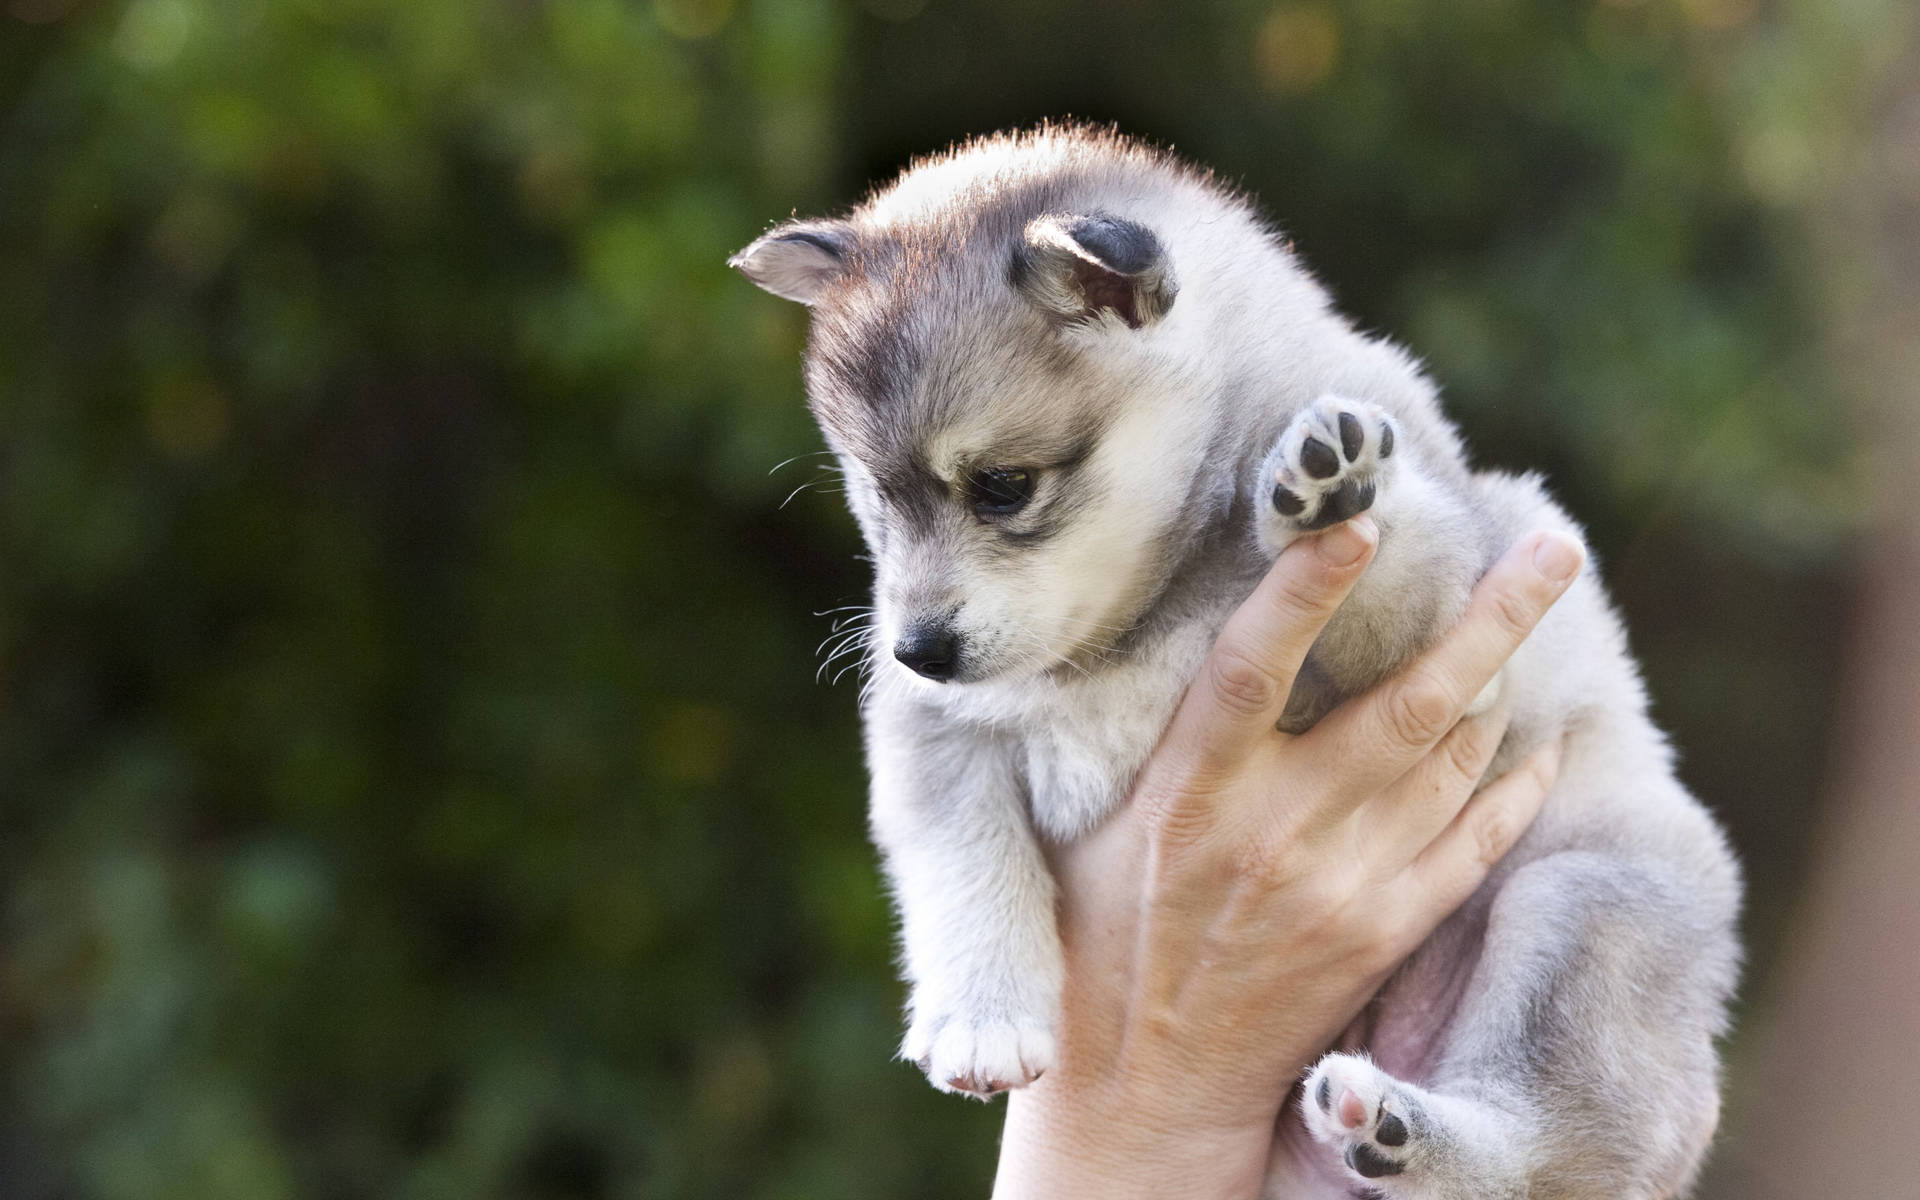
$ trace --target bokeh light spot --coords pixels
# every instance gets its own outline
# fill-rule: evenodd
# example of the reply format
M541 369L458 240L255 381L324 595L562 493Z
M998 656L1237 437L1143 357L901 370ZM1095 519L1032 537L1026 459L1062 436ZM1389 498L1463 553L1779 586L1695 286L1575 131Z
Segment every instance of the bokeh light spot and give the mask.
M141 69L156 70L166 67L179 55L190 33L194 14L186 0L140 0L126 12L115 37L115 47L125 60Z
M1256 75L1262 86L1271 91L1296 94L1312 90L1328 78L1338 63L1340 44L1339 20L1332 9L1317 4L1278 8L1264 21L1255 39L1254 62Z

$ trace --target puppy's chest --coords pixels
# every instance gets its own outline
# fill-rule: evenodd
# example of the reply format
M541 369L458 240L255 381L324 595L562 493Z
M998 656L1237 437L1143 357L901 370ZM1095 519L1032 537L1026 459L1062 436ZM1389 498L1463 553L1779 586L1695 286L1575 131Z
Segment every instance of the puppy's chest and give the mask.
M1016 755L1026 780L1032 817L1041 834L1053 840L1070 840L1096 827L1118 803L1152 746L1153 733L1141 721L1123 716L1108 726L1035 729L1024 734Z
M1002 726L1026 782L1031 814L1038 830L1052 840L1070 840L1096 827L1124 797L1139 770L1157 742L1192 671L1182 654L1139 663L1057 691L1022 721Z

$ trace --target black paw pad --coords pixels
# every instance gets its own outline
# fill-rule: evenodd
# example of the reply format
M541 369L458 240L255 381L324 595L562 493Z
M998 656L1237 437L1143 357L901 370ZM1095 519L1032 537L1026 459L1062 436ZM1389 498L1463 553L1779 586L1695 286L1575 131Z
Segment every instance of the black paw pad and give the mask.
M1364 434L1359 420L1354 414L1342 412L1337 421L1343 456L1350 462L1355 461L1363 448Z
M1361 1142L1352 1146L1346 1153L1346 1161L1349 1167L1364 1178L1377 1178L1402 1173L1405 1169L1405 1163L1384 1156L1369 1143Z
M1381 1116L1375 1134L1376 1141L1385 1146L1396 1147L1406 1144L1408 1136L1408 1130L1404 1122L1398 1115L1387 1113Z
M1305 508L1305 500L1277 484L1272 495L1272 502L1275 508L1281 515L1290 517L1299 515Z
M1379 449L1379 457L1384 460L1392 455L1394 448L1394 430L1392 424L1383 424Z
M1323 1074L1316 1092L1315 1099L1318 1106L1322 1111L1328 1113L1332 1113L1331 1098L1331 1083L1330 1076Z
M1308 437L1302 444L1299 454L1301 468L1314 479L1328 479L1337 474L1341 466L1339 458L1332 448L1312 437Z
M1366 511L1370 508L1375 498L1375 484L1370 480L1358 483L1345 482L1327 496L1318 513L1305 527L1310 530L1319 530Z

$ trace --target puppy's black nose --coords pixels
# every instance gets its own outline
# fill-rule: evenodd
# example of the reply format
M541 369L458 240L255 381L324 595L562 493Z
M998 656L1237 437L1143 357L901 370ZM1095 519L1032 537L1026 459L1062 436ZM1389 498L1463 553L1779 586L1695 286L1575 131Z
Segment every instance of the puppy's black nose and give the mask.
M896 644L894 654L899 661L923 677L938 682L945 682L955 675L958 663L958 639L950 627L943 624L926 623L910 627Z

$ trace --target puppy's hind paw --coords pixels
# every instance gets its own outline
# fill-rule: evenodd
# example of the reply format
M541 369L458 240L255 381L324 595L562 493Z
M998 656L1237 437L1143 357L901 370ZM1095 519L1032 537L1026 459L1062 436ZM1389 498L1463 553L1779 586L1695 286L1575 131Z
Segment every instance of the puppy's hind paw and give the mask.
M958 1016L935 1022L914 1021L901 1055L917 1063L939 1090L971 1096L984 1101L1010 1089L1026 1086L1039 1078L1055 1062L1055 1040L1048 1022L1033 1020L971 1020Z
M1306 1124L1315 1139L1334 1148L1347 1168L1366 1181L1402 1174L1419 1151L1419 1137L1426 1125L1425 1113L1416 1100L1364 1057L1332 1053L1312 1070L1305 1084L1302 1107Z

